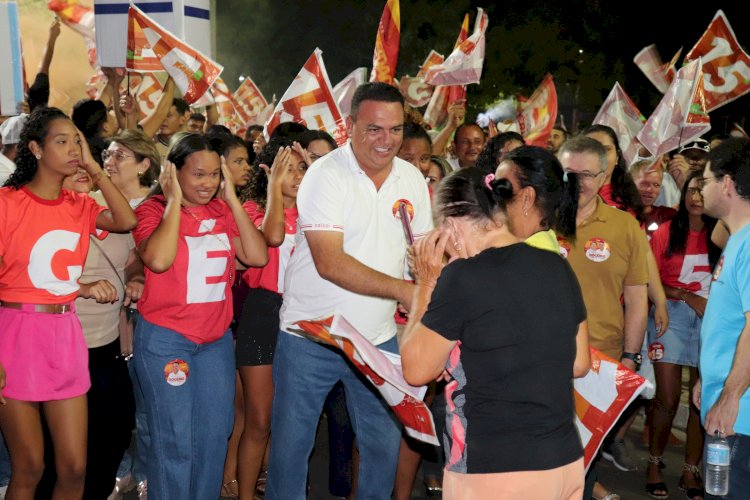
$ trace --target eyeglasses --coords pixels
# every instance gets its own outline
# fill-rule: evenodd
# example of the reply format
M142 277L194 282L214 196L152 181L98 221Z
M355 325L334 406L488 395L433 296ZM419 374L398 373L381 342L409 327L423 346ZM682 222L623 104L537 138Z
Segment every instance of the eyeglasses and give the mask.
M702 199L702 195L701 188L697 187L692 187L687 189L687 193L688 197L692 197L696 195L700 196Z
M606 172L602 171L595 173L586 171L578 172L568 171L565 173L576 175L580 180L587 181L592 181Z
M136 158L132 155L127 155L120 151L116 151L104 150L101 154L101 158L105 163L110 157L114 157L118 163L122 161L127 158Z
M715 181L720 180L725 176L723 175L719 176L708 177L698 178L696 181L700 189L703 189L708 181L713 180Z

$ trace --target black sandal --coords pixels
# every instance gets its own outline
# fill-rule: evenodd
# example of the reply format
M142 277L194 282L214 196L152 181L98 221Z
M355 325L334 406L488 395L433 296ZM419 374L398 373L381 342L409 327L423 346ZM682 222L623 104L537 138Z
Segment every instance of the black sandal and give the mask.
M663 481L658 481L660 482L646 483L646 490L648 494L651 498L660 499L665 499L669 497L669 493L668 489L666 485ZM658 470L661 470L662 457L649 455L648 461L650 465L651 464L656 465Z
M678 486L686 495L689 500L704 499L704 487L702 479L700 475L700 469L695 465L684 463L683 466L683 474L679 481ZM688 488L685 483L684 473L686 472L692 473L695 479L696 483L698 483L699 487L692 487Z

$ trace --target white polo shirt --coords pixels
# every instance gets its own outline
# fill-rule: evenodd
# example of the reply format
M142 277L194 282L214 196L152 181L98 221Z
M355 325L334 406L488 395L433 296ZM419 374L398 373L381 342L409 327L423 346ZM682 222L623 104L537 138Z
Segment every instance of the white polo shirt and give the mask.
M397 301L357 294L344 289L319 276L304 234L308 231L338 231L344 234L343 248L346 253L370 268L398 279L403 279L407 242L398 213L399 204L403 202L410 206L412 231L417 239L433 228L429 194L423 175L412 164L394 157L392 170L379 190L360 167L349 143L313 163L300 185L297 200L299 215L294 251L287 267L283 303L280 313L280 327L286 331L297 321L324 317L337 312L342 314L367 338L376 345L391 339L397 331L393 320Z
M4 155L0 152L0 187L4 184L13 172L15 171L16 167L15 163L9 159Z

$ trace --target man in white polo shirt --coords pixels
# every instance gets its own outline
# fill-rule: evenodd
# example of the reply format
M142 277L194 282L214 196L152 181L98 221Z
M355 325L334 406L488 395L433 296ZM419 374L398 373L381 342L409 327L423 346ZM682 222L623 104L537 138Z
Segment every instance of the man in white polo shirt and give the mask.
M348 408L360 454L357 498L390 499L397 465L401 428L387 405L370 385L337 350L287 332L296 322L340 313L374 344L385 351L398 352L394 317L397 301L409 307L414 286L403 280L407 243L397 209L405 202L416 238L433 228L428 191L423 175L412 165L395 157L402 143L404 117L403 98L398 89L388 84L371 82L360 86L355 93L348 123L350 142L315 162L305 175L298 194L299 228L293 253L286 272L284 300L280 315L281 331L278 338L273 366L275 388L272 421L273 435L266 498L270 500L305 499L308 459L313 447L318 421L326 395L339 379L344 383Z

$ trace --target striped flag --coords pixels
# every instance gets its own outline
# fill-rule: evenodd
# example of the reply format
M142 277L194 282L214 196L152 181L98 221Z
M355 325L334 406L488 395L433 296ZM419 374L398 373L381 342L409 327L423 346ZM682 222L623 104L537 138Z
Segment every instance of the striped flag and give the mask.
M18 4L14 1L0 3L0 76L0 115L7 116L18 114L18 105L24 101L24 92L23 63L21 47L21 40L19 27Z
M81 35L86 43L89 62L92 67L97 67L97 62L95 34L94 11L90 8L81 4L79 0L48 0L47 5L49 10L55 13L63 24L67 26Z
M282 97L266 124L264 133L268 138L279 123L292 121L303 124L309 129L326 131L333 136L339 146L343 145L349 139L345 124L335 100L322 57L322 51L317 47Z
M141 30L151 48L162 66L172 77L188 103L192 104L205 94L223 70L222 66L208 58L189 45L178 39L135 6L130 6L129 11L128 49L129 55L135 53L136 35L137 28ZM134 69L132 59L128 58L127 68Z
M370 81L376 81L390 83L394 82L398 57L400 38L400 11L399 0L387 0L378 28L373 59L373 66Z

